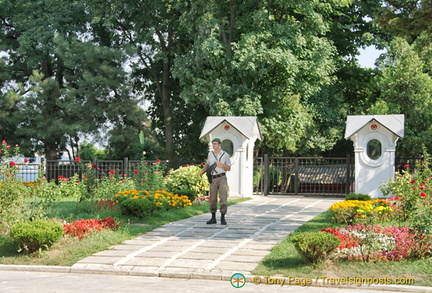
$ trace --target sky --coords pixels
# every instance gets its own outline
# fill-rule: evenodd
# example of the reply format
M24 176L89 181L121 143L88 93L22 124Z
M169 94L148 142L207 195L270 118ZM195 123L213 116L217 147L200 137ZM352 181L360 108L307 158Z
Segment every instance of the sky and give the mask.
M375 66L374 64L376 59L378 58L380 54L384 52L385 51L377 50L374 46L370 46L365 49L360 49L360 56L358 56L359 63L362 67L369 68L374 68Z

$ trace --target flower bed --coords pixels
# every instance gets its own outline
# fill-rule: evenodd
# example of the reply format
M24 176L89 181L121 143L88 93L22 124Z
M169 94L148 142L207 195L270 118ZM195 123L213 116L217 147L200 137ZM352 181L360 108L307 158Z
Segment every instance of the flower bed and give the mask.
M430 235L422 234L412 228L406 227L397 227L393 226L387 227L383 227L380 225L353 225L341 228L334 228L328 227L319 231L329 232L338 237L341 243L339 247L332 257L336 259L371 261L397 261L403 259L418 259L432 255L432 244Z
M341 202L337 202L332 205L330 209L333 213L333 219L336 223L351 224L362 222L370 220L371 221L381 220L386 217L393 212L391 202L385 199L374 199L370 200L346 200Z
M114 202L119 205L122 213L128 216L135 216L141 218L151 214L157 210L163 210L176 209L193 205L188 196L183 195L173 194L163 190L151 191L128 190L120 192L114 195Z
M86 219L76 220L71 223L67 223L63 225L64 235L69 235L73 237L76 237L80 239L84 238L87 234L103 230L104 229L110 229L115 230L120 224L118 221L111 217L108 217L100 220L94 219Z

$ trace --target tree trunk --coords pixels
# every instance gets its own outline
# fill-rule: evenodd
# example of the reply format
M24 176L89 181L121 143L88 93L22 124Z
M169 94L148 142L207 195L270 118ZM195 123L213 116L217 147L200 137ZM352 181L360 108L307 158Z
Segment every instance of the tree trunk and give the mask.
M173 121L171 105L171 81L170 71L172 63L172 59L171 52L173 45L173 33L174 33L172 29L168 29L167 42L166 44L162 42L162 49L165 53L165 57L163 60L162 75L161 101L163 112L164 117L165 133L165 138L166 142L165 147L165 153L166 159L172 162L174 158L173 133ZM160 39L163 40L162 35L163 34L159 34Z
M171 101L170 94L171 96L170 89L169 64L165 63L163 65L163 82L161 98L162 106L164 115L165 135L166 142L165 149L166 160L172 161L174 156L173 151L173 127L172 118Z
M47 161L48 160L56 160L58 159L56 143L50 142L45 141L44 144L44 149Z

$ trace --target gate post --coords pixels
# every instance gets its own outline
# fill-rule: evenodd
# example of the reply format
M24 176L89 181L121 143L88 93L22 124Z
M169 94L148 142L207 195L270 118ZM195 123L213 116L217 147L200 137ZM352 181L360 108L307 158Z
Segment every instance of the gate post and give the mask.
M264 196L268 196L269 192L269 159L268 154L264 154Z
M346 184L345 193L348 194L350 190L350 181L351 169L350 154L347 154L346 159Z
M124 177L124 173L125 174L129 173L128 158L129 157L124 157L123 164L123 168L122 177Z
M295 188L294 190L295 194L299 194L299 185L300 187L299 180L299 160L296 156L295 161Z

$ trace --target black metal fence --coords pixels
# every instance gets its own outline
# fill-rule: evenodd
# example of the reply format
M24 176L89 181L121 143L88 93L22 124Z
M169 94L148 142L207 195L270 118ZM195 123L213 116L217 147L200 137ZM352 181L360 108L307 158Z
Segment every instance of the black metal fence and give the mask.
M291 194L343 196L354 191L354 161L350 156L344 157L270 157L266 155L254 158L254 193L267 195L272 194ZM49 160L39 164L32 163L18 164L20 168L18 176L25 182L35 181L40 176L44 176L49 180L57 180L62 177L71 177L75 174L82 176L85 172L85 168L92 168L95 178L101 178L112 173L120 176L129 175L142 164L148 164L161 163L166 165L165 172L170 168L177 168L182 165L191 164L199 164L200 162L181 161L175 162L150 160L145 162L125 158L121 160L96 160L76 162L72 160ZM406 169L413 173L423 164L423 158L396 158L395 167L396 173Z
M271 194L287 194L336 195L345 195L354 191L354 166L350 156L344 158L332 157L269 157L267 155L255 159L254 168L254 192L266 195Z

